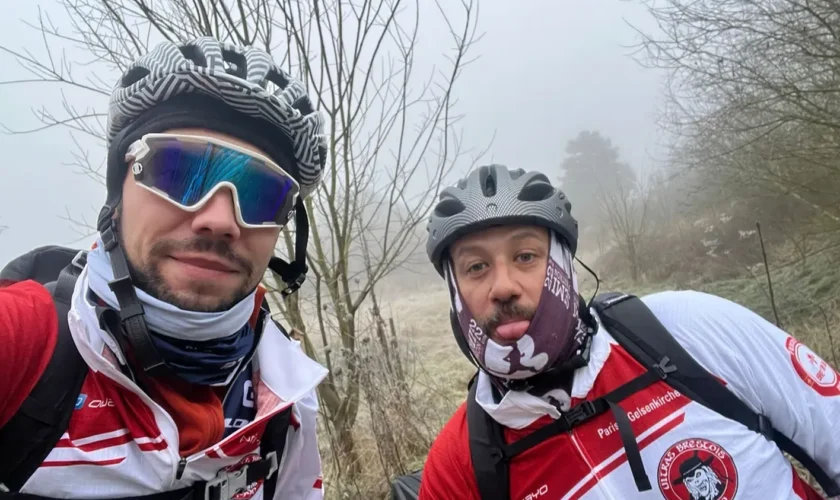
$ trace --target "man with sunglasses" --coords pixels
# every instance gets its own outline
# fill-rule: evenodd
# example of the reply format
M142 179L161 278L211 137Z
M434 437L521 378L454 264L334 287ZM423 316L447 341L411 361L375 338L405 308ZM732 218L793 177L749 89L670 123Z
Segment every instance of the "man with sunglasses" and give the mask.
M318 187L326 159L322 116L314 109L303 84L275 64L266 52L204 37L181 44L164 42L129 66L113 90L108 110L107 198L98 220L99 238L91 252L79 252L46 288L39 279L58 250L54 246L19 258L4 269L0 305L0 491L28 498L271 499L322 498L320 461L316 433L317 402L315 389L327 371L307 356L270 317L261 280L269 267L288 285L281 293L293 293L303 281L308 230L303 200ZM297 241L293 263L272 256L281 229L294 215Z
M487 164L442 192L429 221L427 249L431 261L449 286L453 333L463 354L479 368L464 402L433 443L423 470L419 496L421 500L472 499L492 500L611 499L721 500L726 499L823 499L801 478L780 450L793 454L832 496L840 489L840 374L801 342L744 307L712 295L690 291L667 291L640 298L616 292L587 303L579 294L574 261L579 231L567 197L540 172Z

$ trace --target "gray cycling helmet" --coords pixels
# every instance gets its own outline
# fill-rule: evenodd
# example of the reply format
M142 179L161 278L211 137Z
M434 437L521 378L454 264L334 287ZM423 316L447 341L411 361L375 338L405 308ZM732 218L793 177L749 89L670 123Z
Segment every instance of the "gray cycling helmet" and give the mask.
M494 226L521 224L546 227L554 231L566 241L573 255L576 251L578 238L578 223L571 215L571 204L563 192L553 186L545 174L537 171L526 172L522 169L510 170L503 165L493 164L480 167L453 186L445 188L441 193L437 204L433 209L428 226L427 253L439 274L443 275L442 261L446 250L453 242L467 234Z

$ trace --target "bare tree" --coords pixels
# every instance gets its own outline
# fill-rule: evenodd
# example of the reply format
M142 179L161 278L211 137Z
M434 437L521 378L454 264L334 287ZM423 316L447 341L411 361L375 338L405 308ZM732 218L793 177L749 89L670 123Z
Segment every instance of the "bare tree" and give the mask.
M645 0L658 26L658 33L642 33L640 53L645 64L668 71L668 108L663 123L677 138L673 161L701 172L700 185L708 190L745 199L779 195L791 198L814 212L814 216L840 226L838 159L840 143L840 93L836 84L840 76L839 1L833 0L725 0L713 2L697 2L689 0Z
M604 189L599 197L602 209L607 218L610 235L628 265L633 282L638 282L640 275L640 260L649 227L649 216L650 202L649 198L650 186L642 181L617 177L613 181L614 186L610 189Z
M336 466L338 473L359 468L352 432L360 406L361 367L356 352L362 333L360 319L377 284L406 260L420 242L420 232L444 179L458 165L468 167L482 152L468 158L453 127L458 120L451 91L468 60L468 51L479 38L476 33L477 0L425 3L400 0L341 0L333 2L286 0L61 0L70 24L67 29L56 26L43 11L32 26L43 34L45 56L36 56L27 49L0 48L18 59L33 77L3 84L47 82L100 96L103 105L115 73L160 40L182 40L201 35L259 46L271 52L293 74L303 76L319 107L330 119L328 166L323 185L307 203L310 220L309 281L299 294L280 300L276 285L269 288L287 321L302 335L308 354L323 358L331 373L318 392L342 462ZM445 29L436 35L450 38L452 47L426 76L416 74L420 11L437 13ZM104 112L100 109L77 110L68 99L59 114L43 108L37 114L43 125L27 132L58 126L99 139L103 138ZM77 165L96 180L103 180L95 159L80 147L76 155ZM74 61L61 54L59 47L82 47L88 59ZM294 238L292 229L284 231L282 247L291 255ZM90 72L92 63L108 74ZM266 284L277 285L271 276ZM319 338L320 348L311 339Z

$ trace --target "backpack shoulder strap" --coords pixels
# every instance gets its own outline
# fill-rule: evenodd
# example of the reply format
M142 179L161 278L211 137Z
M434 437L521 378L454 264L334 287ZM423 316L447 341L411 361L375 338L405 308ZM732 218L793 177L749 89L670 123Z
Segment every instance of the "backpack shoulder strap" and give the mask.
M803 464L831 497L840 494L840 489L809 455L785 435L775 430L768 418L755 412L695 360L675 339L641 299L631 294L610 293L599 296L593 303L601 322L620 345L647 368L669 363L677 369L663 378L666 383L691 399L724 416L741 424L775 442L781 450L788 453Z
M421 486L422 476L422 469L405 474L396 476L391 482L390 497L391 500L417 500L419 497L419 491Z
M47 285L54 299L58 321L57 341L51 358L43 374L18 411L0 431L0 448L3 452L0 456L0 491L18 491L40 465L59 440L68 426L86 375L89 369L78 351L71 336L67 319L76 279L84 263L84 257L81 253L73 263L62 270L57 281Z
M21 281L30 279L45 285L55 281L63 269L70 263L79 256L79 250L55 245L47 245L32 250L15 258L0 269L0 279L12 281Z
M471 459L481 500L509 500L509 463L502 454L505 444L502 426L491 417L476 401L476 392L478 373L471 382L466 404L466 413Z
M292 410L290 406L289 408L281 412L270 419L264 431L260 444L262 461L267 461L272 464L273 470L269 469L266 474L263 486L264 490L263 494L263 498L269 500L273 499L276 490L276 486L278 475L276 471L278 470L286 444L288 430L291 420L291 414Z

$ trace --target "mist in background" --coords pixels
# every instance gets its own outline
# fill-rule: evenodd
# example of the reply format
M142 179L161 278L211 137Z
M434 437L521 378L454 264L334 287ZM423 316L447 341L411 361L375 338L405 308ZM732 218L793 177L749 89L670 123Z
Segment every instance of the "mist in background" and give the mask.
M643 5L632 2L601 0L582 2L558 2L548 1L510 2L491 0L480 4L477 30L484 35L471 51L476 60L467 66L454 87L455 109L464 117L458 124L465 148L488 151L482 161L544 171L553 181L559 177L567 142L583 130L596 130L613 140L623 160L636 169L658 165L663 157L661 134L656 128L656 112L661 100L662 72L643 68L629 56L638 39L631 25L652 29L653 24ZM27 134L0 134L3 161L0 165L0 226L8 226L0 236L0 265L37 246L51 244L87 247L93 240L88 231L77 222L93 224L104 197L104 187L73 164L77 140L96 167L101 165L105 155L104 143L80 133L72 134L63 126ZM44 107L59 116L64 97L79 110L105 111L108 97L39 82L0 86L0 123L11 130L25 130L43 126L34 113ZM49 14L58 26L66 14L59 3L46 1L10 2L4 3L4 15L0 20L0 45L16 50L27 50L37 57L47 57L41 33L24 23L37 23L38 8ZM418 66L431 68L449 46L446 38L434 34L446 27L430 15L422 30L416 55ZM0 81L32 78L10 55L0 52ZM68 59L88 60L81 48L63 45ZM110 86L118 75L100 67L96 71ZM576 193L568 193L574 204ZM78 73L91 68L77 68Z

